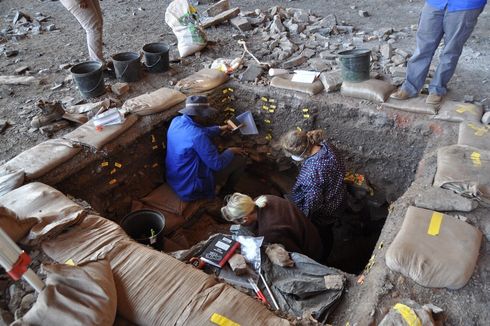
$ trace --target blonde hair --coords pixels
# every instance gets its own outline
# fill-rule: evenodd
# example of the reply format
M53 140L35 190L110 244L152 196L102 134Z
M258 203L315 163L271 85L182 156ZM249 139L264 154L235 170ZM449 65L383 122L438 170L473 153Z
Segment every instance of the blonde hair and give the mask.
M221 210L222 216L228 221L241 224L243 222L243 218L253 212L256 207L262 208L266 206L267 200L266 196L263 195L259 197L254 201L250 196L243 194L239 193L235 193L226 197L225 196L226 206L222 207Z
M287 155L293 155L300 156L307 152L308 149L312 146L321 144L321 142L325 140L325 132L320 129L309 131L308 132L295 130L290 131L285 134L281 137L280 142L281 146Z

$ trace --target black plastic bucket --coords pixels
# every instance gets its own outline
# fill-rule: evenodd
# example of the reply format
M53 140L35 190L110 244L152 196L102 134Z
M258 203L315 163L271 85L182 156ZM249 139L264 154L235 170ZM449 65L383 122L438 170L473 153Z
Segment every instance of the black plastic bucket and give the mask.
M105 89L104 78L102 68L102 63L95 61L89 61L87 62L81 63L74 66L70 69L74 80L81 94L85 98L90 98L99 96L105 93Z
M370 49L355 49L351 50L343 51L338 53L340 60L342 71L342 77L343 81L350 82L361 82L370 79Z
M138 81L141 77L141 66L140 61L141 57L139 53L131 52L122 52L124 53L119 53L112 56L116 77L118 79L125 82L133 82Z
M167 71L169 68L169 47L167 44L159 42L160 43L151 43L144 45L142 49L144 53L145 65L148 71L152 73L158 73Z
M164 215L157 211L151 210L138 210L131 213L124 217L121 223L121 226L128 235L139 243L146 245L150 245L157 250L161 250L163 247L163 232L165 225L165 219Z

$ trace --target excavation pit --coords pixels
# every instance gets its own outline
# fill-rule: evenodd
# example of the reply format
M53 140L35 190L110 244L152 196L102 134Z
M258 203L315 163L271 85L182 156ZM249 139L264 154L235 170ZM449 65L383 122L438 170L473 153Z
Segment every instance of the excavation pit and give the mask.
M337 101L323 102L306 97L278 92L263 92L230 83L209 93L211 104L221 112L220 122L246 111L252 112L259 131L258 136L242 136L238 134L217 139L218 147L243 146L251 153L245 176L234 190L254 196L265 194L285 195L294 182L299 167L274 146L281 134L292 129L312 130L320 128L325 130L329 141L340 151L347 171L364 176L374 191L370 194L365 189L348 186L350 197L355 199L355 209L348 212L334 228L335 233L334 248L329 259L330 265L352 274L360 274L370 258L388 213L388 206L404 193L413 180L417 166L425 150L431 131L426 125L413 123L417 128L406 128L402 124L407 122L396 113L389 113L370 108L366 103ZM146 196L165 182L164 164L166 132L171 119L178 114L178 107L156 116L150 116L137 122L133 128L95 157L87 153L91 157L88 164L84 154L78 156L83 162L83 167L76 157L65 165L64 171L49 174L45 177L61 191L86 201L103 216L118 222L134 208L134 201ZM218 223L207 215L194 224L189 222L165 236L171 239L163 250L168 251L185 248L217 232L228 232L229 225Z

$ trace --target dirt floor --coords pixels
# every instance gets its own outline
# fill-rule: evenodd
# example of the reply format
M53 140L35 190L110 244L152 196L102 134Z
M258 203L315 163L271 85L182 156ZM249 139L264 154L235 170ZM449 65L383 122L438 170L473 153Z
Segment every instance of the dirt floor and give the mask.
M28 66L30 74L43 80L40 85L24 86L0 86L0 121L5 120L10 126L1 132L0 163L9 159L24 150L49 138L30 127L30 120L39 112L34 103L40 99L70 101L76 102L81 99L73 83L67 82L59 89L51 90L52 87L64 81L69 74L67 70L60 69L60 65L85 61L87 56L84 32L74 18L58 1L37 1L1 0L0 5L0 31L10 25L17 9L32 15L38 12L51 17L45 24L54 24L57 28L50 32L44 31L36 35L29 33L25 39L11 40L0 45L0 75L13 75L20 66ZM175 38L164 20L164 13L169 1L121 1L101 1L105 21L104 30L105 56L126 51L139 51L144 44L162 40L174 46L171 57L177 57ZM397 30L410 29L411 25L417 24L419 13L423 4L422 0L408 1L315 1L242 1L233 3L244 10L265 9L275 5L308 9L313 13L324 16L332 13L337 16L337 20L354 26L357 30L369 32L385 27L391 27ZM462 100L465 95L472 95L488 107L489 79L489 63L490 44L484 36L490 25L487 8L481 15L475 31L467 43L455 75L450 84L450 97ZM227 24L206 30L208 37L212 42L199 58L192 56L172 66L173 70L165 76L152 75L133 85L130 93L123 98L168 85L170 75L175 75L175 80L186 71L196 71L220 56L237 57L242 52L231 36L238 32ZM397 39L396 46L412 53L415 45L414 32L407 32L406 38ZM19 50L18 56L6 57L3 50ZM361 9L367 11L370 16L361 18L358 13ZM75 126L58 131L54 136L62 135ZM259 49L262 45L258 42L249 46L253 49ZM363 44L367 47L375 46L376 42ZM198 8L207 8L205 3Z

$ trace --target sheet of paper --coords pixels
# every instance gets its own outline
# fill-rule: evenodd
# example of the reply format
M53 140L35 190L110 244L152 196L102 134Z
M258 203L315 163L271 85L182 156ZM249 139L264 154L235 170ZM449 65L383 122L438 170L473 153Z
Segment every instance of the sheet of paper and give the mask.
M318 77L319 73L314 71L296 70L295 69L295 73L293 76L292 80L293 82L310 83L310 84L314 82L314 80Z

